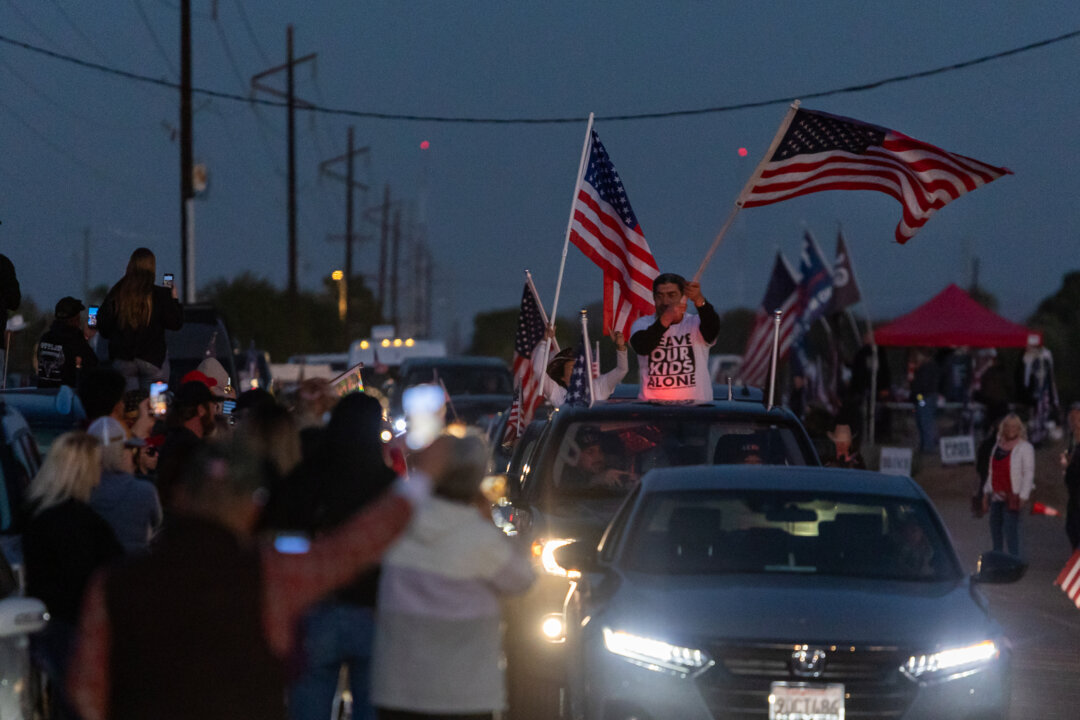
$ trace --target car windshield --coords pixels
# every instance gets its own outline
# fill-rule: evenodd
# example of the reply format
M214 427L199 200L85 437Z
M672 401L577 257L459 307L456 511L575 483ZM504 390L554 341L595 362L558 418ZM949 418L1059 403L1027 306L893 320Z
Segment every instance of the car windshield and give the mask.
M445 366L434 368L429 366L410 368L401 383L402 389L424 383L443 382L450 396L475 395L509 395L513 392L512 381L509 371L505 368L486 366L471 367L465 366Z
M711 575L733 573L768 574L809 574L916 581L933 581L957 578L959 571L947 540L924 501L902 498L831 493L745 490L741 491L692 491L655 493L648 497L633 521L620 562L627 570L658 575Z

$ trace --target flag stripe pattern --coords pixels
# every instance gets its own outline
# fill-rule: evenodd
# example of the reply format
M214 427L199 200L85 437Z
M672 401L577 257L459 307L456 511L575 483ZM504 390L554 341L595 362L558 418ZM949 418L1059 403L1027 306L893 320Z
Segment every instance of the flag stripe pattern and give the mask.
M523 429L532 419L543 398L540 391L540 379L533 372L531 358L534 351L543 339L545 332L545 325L541 308L531 283L526 282L522 297L515 340L515 350L513 362L515 393L503 438L503 443L514 442Z
M564 406L583 406L587 407L592 405L589 378L590 369L586 351L588 341L583 332L579 342L568 389L564 402Z
M605 332L618 330L628 335L630 326L639 316L653 314L652 283L659 270L629 202L624 186L596 132L592 130L587 168L574 201L570 240L588 257L602 269L604 276Z
M771 278L761 305L757 312L754 325L750 335L740 371L743 382L753 386L762 386L766 383L771 362L773 331L773 312L779 308L782 312L780 331L778 361L786 355L797 335L798 322L801 313L798 283L783 257L778 253Z
M1074 603L1080 609L1080 550L1076 550L1073 554L1053 584L1060 586L1061 588Z
M788 129L773 155L764 166L758 180L741 198L743 207L761 206L816 192L830 190L875 190L889 195L902 204L903 216L895 231L895 239L901 244L912 238L935 212L960 196L1012 172L1006 168L992 166L965 156L948 152L895 131L851 119L799 108L796 112Z

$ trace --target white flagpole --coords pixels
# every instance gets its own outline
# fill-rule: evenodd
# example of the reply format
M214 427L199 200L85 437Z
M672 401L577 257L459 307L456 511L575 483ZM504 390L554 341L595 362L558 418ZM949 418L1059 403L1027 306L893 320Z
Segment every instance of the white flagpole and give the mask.
M551 315L552 325L557 315L557 310L570 238L574 217L574 210L587 163L591 144L591 138L594 119L594 113L589 113L587 129L576 180L574 187L569 218L564 240L556 288Z
M589 345L589 340L587 324L587 311L583 308L580 313L582 328L582 335L584 346L584 350L586 357L586 372L589 389L589 408L595 403L594 393L594 386L592 374L592 362L591 351Z
M764 167L771 159L787 131L801 101L795 100L790 106L771 143L763 158L758 164L750 178L740 192L728 217L715 238L693 278L693 282L698 282L713 256L720 245L738 213L741 209L746 196L756 183L764 169Z

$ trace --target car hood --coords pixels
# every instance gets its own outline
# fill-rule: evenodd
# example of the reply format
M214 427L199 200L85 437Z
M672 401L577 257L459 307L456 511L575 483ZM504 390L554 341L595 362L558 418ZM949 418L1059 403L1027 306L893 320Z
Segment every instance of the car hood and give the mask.
M922 583L816 576L789 576L647 577L628 575L603 614L603 624L637 634L676 638L768 642L839 643L935 647L983 640L1000 632L971 592L967 580Z
M509 395L495 394L487 395L460 395L451 397L451 402L458 415L467 423L471 424L486 415L490 415L506 409L512 404L513 397ZM453 412L448 406L447 411L448 420L453 418Z

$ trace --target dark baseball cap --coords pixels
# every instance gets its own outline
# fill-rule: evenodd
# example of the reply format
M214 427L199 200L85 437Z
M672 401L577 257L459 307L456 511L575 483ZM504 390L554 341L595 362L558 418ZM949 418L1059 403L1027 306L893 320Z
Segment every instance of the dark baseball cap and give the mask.
M69 296L67 296L58 301L55 307L55 315L56 319L69 319L77 316L86 308L80 299Z
M196 407L208 403L214 402L214 398L208 386L200 381L190 381L182 384L178 390L174 393L173 400L173 404L178 407Z

